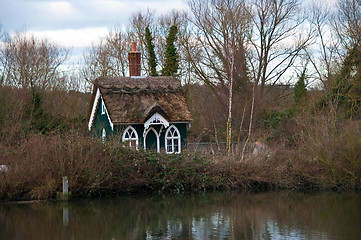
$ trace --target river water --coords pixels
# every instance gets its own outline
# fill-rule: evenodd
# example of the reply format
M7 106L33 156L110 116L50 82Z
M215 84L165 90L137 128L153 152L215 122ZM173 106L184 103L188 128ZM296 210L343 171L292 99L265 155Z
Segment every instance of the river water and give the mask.
M217 192L182 196L125 196L109 199L73 201L68 203L38 202L34 203L0 203L0 240L23 239L154 239L292 239L361 239L361 193L317 193L281 192L255 193L240 193L236 192L224 193Z

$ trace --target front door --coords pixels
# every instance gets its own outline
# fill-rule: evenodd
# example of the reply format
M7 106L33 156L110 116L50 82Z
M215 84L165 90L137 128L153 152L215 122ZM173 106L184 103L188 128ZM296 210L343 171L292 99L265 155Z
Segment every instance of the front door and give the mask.
M145 142L145 150L151 150L159 152L160 151L160 147L159 138L158 134L153 127L152 127L148 129L144 140Z

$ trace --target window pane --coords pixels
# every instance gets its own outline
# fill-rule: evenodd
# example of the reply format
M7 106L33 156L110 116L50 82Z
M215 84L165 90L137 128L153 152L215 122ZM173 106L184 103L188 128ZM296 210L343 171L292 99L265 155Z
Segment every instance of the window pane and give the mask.
M167 135L167 139L168 138L172 136L171 134L171 131L168 131Z
M133 140L131 141L130 142L130 146L132 149L136 149L136 142L137 141Z
M137 138L135 137L135 133L132 129L131 136L132 139Z
M174 151L177 152L179 151L179 140L178 139L174 139Z
M172 152L172 140L171 139L167 139L167 152L169 152L167 153Z

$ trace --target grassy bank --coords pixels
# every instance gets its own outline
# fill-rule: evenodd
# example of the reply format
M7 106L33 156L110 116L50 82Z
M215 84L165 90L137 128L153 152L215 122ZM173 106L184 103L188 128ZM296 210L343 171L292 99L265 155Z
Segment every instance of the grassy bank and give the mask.
M271 155L253 157L250 155L241 163L237 157L202 155L196 152L185 152L181 155L169 155L132 151L122 147L116 140L103 143L97 139L73 133L65 136L58 135L54 136L33 135L15 145L1 145L0 152L3 163L7 165L9 169L7 173L0 173L0 200L56 199L62 188L62 177L67 176L69 180L69 187L73 198L98 196L134 192L163 192L178 193L194 191L248 189L256 190L284 188L291 189L360 189L360 174L356 172L352 174L345 164L335 163L331 167L329 159L320 158L315 160L305 157L296 150L286 150L282 147L273 150ZM361 144L360 140L354 144Z

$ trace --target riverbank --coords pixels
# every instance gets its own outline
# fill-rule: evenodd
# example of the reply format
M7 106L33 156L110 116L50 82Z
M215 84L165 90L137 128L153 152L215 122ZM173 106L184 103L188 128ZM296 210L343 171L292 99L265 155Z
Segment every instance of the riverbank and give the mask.
M185 152L180 155L169 155L130 150L122 147L116 139L105 143L91 137L87 137L75 134L64 136L58 135L52 136L34 135L14 146L1 146L1 152L2 158L9 170L0 174L0 201L57 199L62 190L62 177L67 176L69 180L69 190L72 198L92 197L96 196L115 195L124 193L153 192L176 193L206 191L291 189L300 190L310 189L333 190L339 191L360 189L360 176L350 175L354 178L339 177L337 171L344 169L345 165L340 165L340 170L318 159L301 158L302 154L294 150L287 150L281 147L274 149L271 154L253 156L248 154L244 161L240 161L239 157L219 155L220 156L206 155L196 152Z

